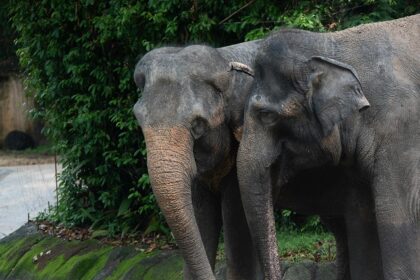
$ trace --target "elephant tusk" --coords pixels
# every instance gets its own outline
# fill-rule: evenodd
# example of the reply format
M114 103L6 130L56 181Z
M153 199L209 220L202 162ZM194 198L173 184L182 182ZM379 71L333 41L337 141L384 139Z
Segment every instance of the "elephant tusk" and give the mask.
M253 77L254 77L254 71L249 66L239 62L230 62L229 64L230 68L230 71L234 70L238 71L243 72Z

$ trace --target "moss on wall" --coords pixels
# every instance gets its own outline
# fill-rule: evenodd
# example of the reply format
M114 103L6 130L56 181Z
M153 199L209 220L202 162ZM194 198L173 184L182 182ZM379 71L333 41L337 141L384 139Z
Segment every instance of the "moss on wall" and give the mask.
M0 279L15 280L62 280L66 279L91 280L182 280L183 272L182 273L183 261L176 251L155 251L151 253L140 252L131 247L114 247L103 244L96 240L78 241L69 241L42 235L36 232L35 226L30 224L23 227L16 232L0 241ZM335 279L335 265L330 263L324 264L319 264L309 261L293 264L283 264L284 280L330 280ZM223 275L224 268L223 264L219 264L216 274L218 280L224 279Z
M134 248L126 247L114 247L102 244L97 240L77 241L68 241L52 237L44 236L36 232L28 236L19 235L0 242L0 279L26 279L30 280L47 279L55 280L72 279L88 280L93 279L142 279L146 280L173 279L182 279L182 260L175 251L158 251L151 253L137 252Z

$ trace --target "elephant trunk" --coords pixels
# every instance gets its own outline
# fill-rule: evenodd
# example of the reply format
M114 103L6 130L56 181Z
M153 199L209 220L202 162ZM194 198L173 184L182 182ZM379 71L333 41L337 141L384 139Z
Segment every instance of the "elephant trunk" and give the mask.
M149 127L143 129L148 153L147 161L149 174L154 194L179 247L180 248L188 269L193 279L215 279L210 263L206 254L205 250L194 215L191 194L192 181L196 173L195 161L193 155L193 140L189 131L184 127L155 128Z
M244 131L244 136L242 140L238 154L237 162L238 174L242 200L248 224L249 225L253 241L256 247L260 263L264 273L264 279L281 279L281 272L277 244L274 214L274 206L270 172L269 168L273 160L273 156L269 151L269 144L260 139L257 142L253 136ZM258 150L258 159L254 156Z

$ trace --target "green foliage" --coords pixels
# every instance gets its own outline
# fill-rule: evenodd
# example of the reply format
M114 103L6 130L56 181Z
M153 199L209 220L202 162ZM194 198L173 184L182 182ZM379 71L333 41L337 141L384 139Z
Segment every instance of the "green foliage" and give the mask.
M275 213L276 224L284 230L293 231L298 231L304 233L310 232L313 233L321 233L326 231L325 227L321 224L319 216L311 215L313 216L299 215L298 213L288 210L284 210Z
M139 95L132 78L133 69L139 57L153 48L166 44L204 43L219 46L260 38L272 30L282 26L291 26L317 31L336 30L362 23L404 16L418 11L414 1L331 0L327 1L254 1L236 0L232 1L212 0L201 1L115 0L104 1L94 0L62 1L56 0L8 1L0 13L0 23L9 23L9 18L5 18L6 10L16 33L17 53L29 87L33 93L38 106L33 115L46 123L45 133L55 145L54 149L60 154L64 169L60 177L59 206L49 215L51 220L69 225L90 226L98 230L107 230L109 234L124 234L130 231L141 230L148 232L168 232L151 191L146 165L144 140L132 112L132 108Z
M15 52L15 47L13 44L14 35L13 30L9 21L9 17L7 15L6 2L0 0L0 75L7 75L12 72L16 72L18 68L17 58Z

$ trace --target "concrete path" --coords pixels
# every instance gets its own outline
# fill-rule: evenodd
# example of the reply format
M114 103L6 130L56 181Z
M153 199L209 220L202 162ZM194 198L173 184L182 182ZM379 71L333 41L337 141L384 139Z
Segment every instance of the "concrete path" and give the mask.
M28 212L31 218L35 218L39 212L48 208L48 201L53 206L56 200L55 191L55 173L54 164L42 164L40 165L33 165L6 167L0 167L0 239L22 226L28 219Z

